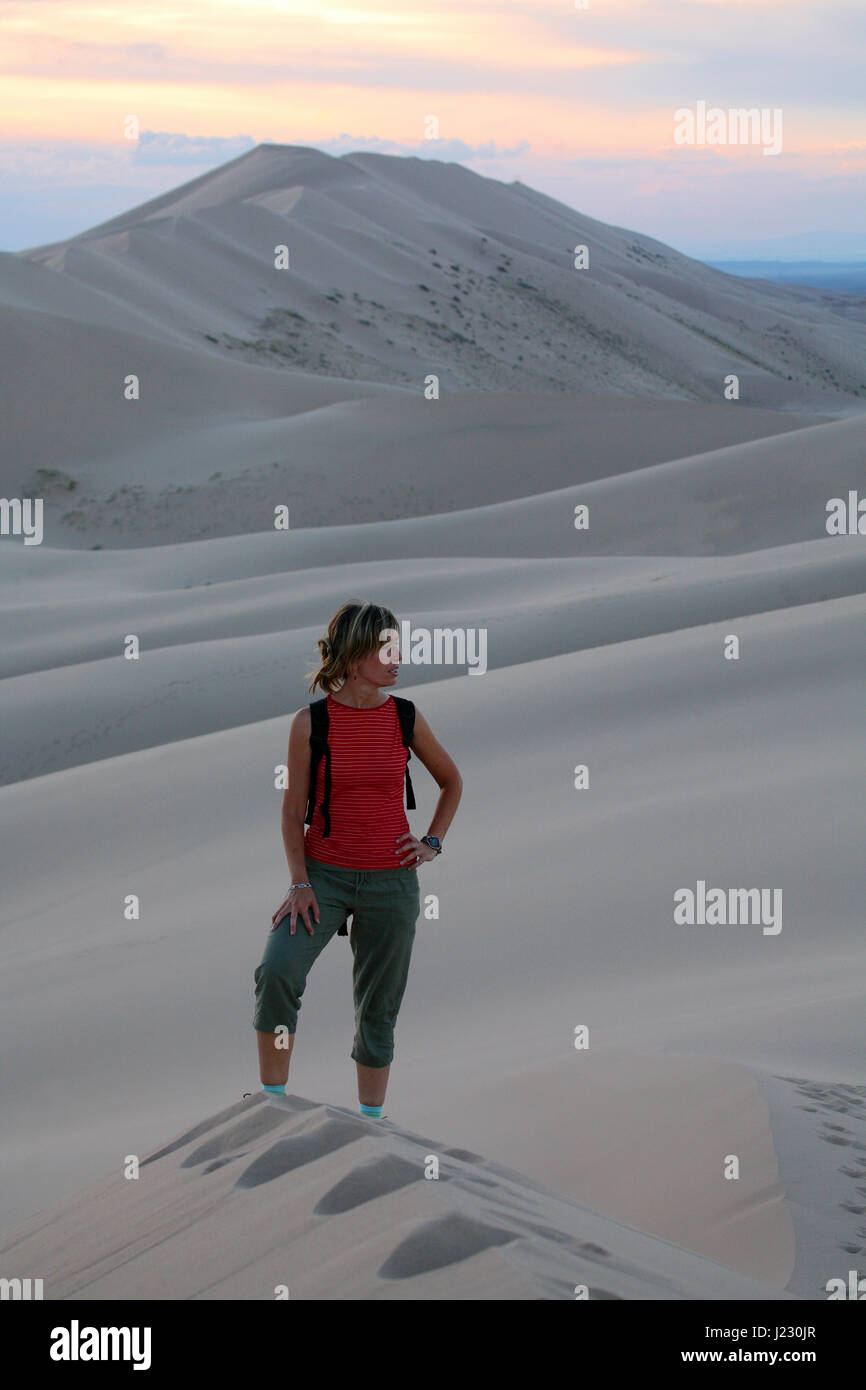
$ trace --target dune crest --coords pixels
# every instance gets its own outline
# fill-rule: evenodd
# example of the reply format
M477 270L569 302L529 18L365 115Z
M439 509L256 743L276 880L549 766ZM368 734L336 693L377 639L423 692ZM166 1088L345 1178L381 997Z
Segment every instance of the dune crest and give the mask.
M0 1247L2 1266L45 1271L45 1299L273 1299L282 1288L291 1299L573 1299L577 1296L599 1299L784 1299L791 1296L567 1201L498 1164L394 1126L294 1096L267 1099L258 1094L211 1117L143 1160L137 1181L115 1178L9 1233ZM427 1178L434 1159L439 1178Z

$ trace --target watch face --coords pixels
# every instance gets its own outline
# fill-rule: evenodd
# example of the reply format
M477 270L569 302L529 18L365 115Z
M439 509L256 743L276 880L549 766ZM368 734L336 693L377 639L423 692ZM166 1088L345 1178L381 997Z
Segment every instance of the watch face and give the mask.
M440 847L440 841L437 837L433 836L428 836L424 838L430 846L435 849Z

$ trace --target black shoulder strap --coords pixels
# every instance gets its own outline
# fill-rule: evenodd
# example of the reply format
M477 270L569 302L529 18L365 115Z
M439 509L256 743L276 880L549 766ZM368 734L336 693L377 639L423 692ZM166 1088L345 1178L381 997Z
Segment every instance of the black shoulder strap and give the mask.
M330 837L331 756L328 741L329 719L326 696L310 703L311 725L310 746L311 750L310 767L310 776L305 823L310 825L314 816L318 766L323 756L325 760L323 799L320 807L323 817L323 838ZM411 754L411 744L414 737L415 707L412 702L402 697L393 696L398 714L402 740L407 749L407 763L405 777L407 809L417 809L408 764Z
M414 737L415 707L413 703L403 697L393 696L396 705L398 717L400 724L402 740L407 749L407 762L405 778L407 809L416 809L416 804L408 764L411 754L411 745Z
M327 697L323 697L310 703L311 726L310 745L311 752L310 765L310 778L305 819L305 824L311 824L314 816L318 766L323 755L325 759L324 793L321 807L324 823L323 835L327 838L330 834L330 791L331 775L330 750L327 742L329 725Z

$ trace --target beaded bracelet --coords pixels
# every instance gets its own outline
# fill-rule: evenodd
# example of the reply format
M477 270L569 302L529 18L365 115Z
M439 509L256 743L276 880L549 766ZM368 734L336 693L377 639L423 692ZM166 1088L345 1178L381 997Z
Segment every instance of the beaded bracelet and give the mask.
M290 892L294 889L299 888L310 888L312 884L303 882L301 883L292 883L287 891Z

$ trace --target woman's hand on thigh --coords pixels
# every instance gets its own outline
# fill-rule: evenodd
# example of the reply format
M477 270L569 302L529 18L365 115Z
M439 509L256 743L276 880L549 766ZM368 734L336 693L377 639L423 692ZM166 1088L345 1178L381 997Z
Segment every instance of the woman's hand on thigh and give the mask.
M318 924L321 918L315 894L311 888L297 888L291 890L272 917L272 930L275 930L286 916L290 916L290 934L295 935L297 919L301 919L309 935L315 934L310 917Z

